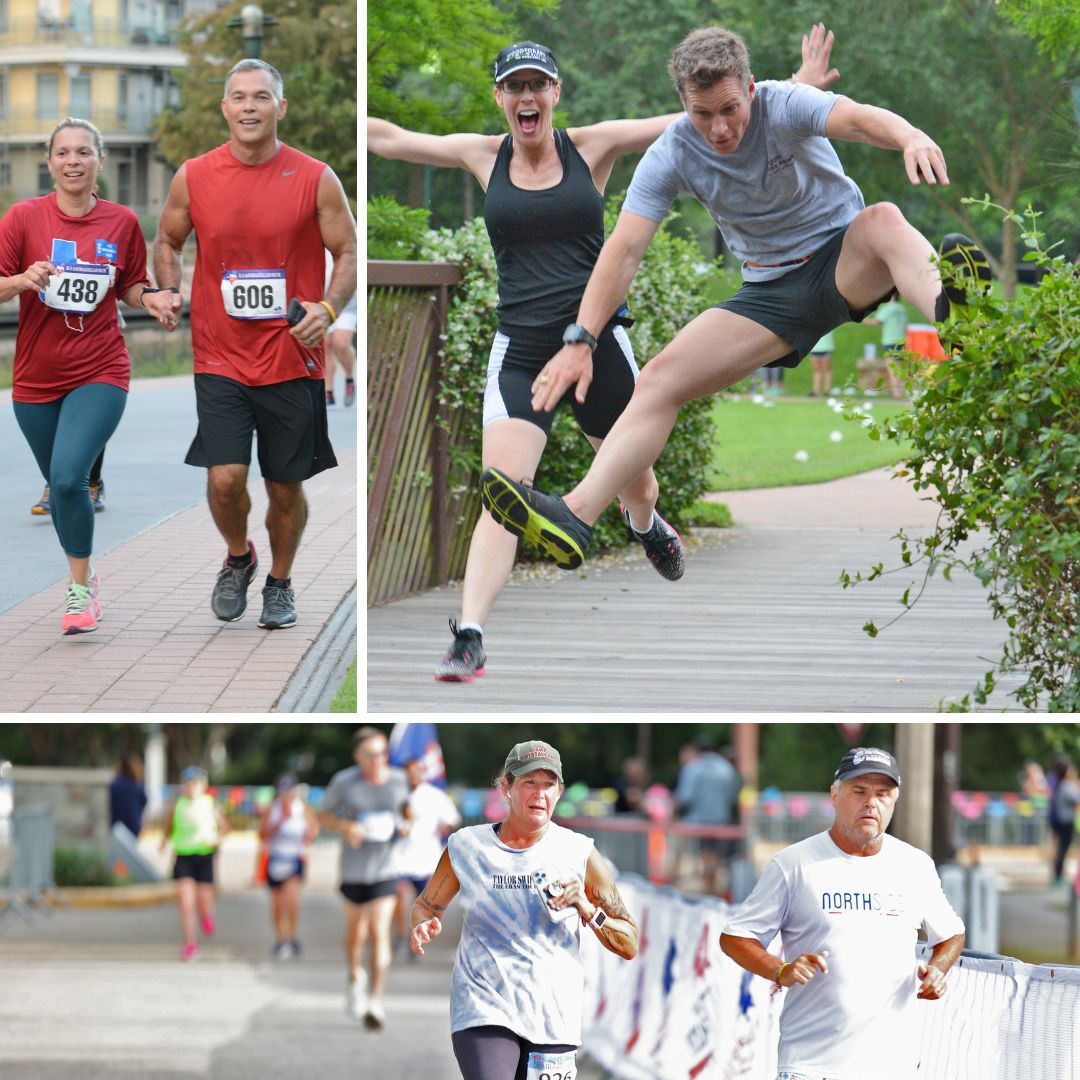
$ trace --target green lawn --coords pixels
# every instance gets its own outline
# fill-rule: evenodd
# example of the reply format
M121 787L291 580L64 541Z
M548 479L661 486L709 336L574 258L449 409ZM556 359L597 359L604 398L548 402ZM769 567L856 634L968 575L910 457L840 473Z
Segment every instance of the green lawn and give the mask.
M746 395L718 398L713 413L717 433L712 464L708 477L709 489L717 491L816 483L851 475L898 462L904 455L903 449L890 440L872 441L861 423L847 419L821 400L800 401L768 396L757 403ZM838 394L837 400L854 401L878 422L911 406L888 399L845 398ZM806 461L795 459L799 450L806 453ZM835 432L840 434L840 441L833 441Z
M357 662L354 661L347 672L345 680L330 705L330 712L356 713L357 703L356 685L357 671Z

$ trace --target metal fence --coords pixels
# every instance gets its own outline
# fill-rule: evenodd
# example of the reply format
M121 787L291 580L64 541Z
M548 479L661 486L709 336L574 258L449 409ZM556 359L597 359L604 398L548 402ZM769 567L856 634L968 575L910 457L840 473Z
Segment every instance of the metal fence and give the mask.
M0 909L0 920L9 911L28 919L34 908L43 909L48 897L56 891L53 875L55 839L52 809L48 804L16 807L10 819L0 819L0 894L6 894L7 906Z
M456 450L468 437L473 418L449 410L439 402L441 383L440 335L444 332L450 289L460 281L460 269L449 264L369 261L368 266L368 547L368 604L393 600L462 576L472 527L480 509L475 474L457 462Z

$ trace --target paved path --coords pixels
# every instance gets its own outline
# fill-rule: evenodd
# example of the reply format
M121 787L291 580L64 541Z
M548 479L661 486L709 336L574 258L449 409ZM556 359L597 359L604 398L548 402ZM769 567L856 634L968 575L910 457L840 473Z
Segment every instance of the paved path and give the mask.
M268 958L271 936L265 889L224 893L218 902L216 934L203 948L200 962L185 965L178 960L179 935L175 905L101 910L59 910L30 923L0 922L0 1074L7 1080L178 1080L195 1077L228 1080L287 1077L354 1080L359 1076L397 1080L459 1080L449 1037L449 978L458 927L453 923L421 962L396 961L386 996L388 1022L385 1031L372 1034L344 1012L343 908L338 895L307 889L303 901L301 923L304 957L278 964Z
M356 522L356 411L330 410L331 434L340 465L305 483L311 513L293 573L300 622L288 631L266 632L257 628L260 581L252 583L248 613L238 623L222 624L209 611L209 595L224 552L204 500L205 472L181 463L194 428L194 400L189 376L135 381L127 413L106 453L107 510L95 518L98 569L106 618L94 634L65 639L58 632L66 573L50 520L32 517L27 510L40 494L41 480L13 420L9 392L0 406L0 450L16 463L0 537L5 545L6 573L0 612L0 707L11 712L218 712L323 711L355 654ZM251 483L253 540L267 570L270 550L263 524L267 497L255 466Z
M926 530L937 511L910 488L881 471L807 487L716 494L732 508L738 528L700 531L689 543L686 576L678 583L664 582L638 554L596 560L575 574L544 568L519 575L503 593L486 628L487 676L467 685L435 683L431 672L448 643L447 618L460 615L460 586L451 586L367 611L367 707L370 712L585 712L927 712L941 699L967 694L1000 651L1005 629L991 620L983 588L971 576L933 577L917 607L873 640L860 629L871 618L881 627L900 610L898 600L913 574L897 574L844 591L837 583L841 569L867 571L874 563L899 564L896 529ZM990 701L997 708L1016 708L1001 690Z

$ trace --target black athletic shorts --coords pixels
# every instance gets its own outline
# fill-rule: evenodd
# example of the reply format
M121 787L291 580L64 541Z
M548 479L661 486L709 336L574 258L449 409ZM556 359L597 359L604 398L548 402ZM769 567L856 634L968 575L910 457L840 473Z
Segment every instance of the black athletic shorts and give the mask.
M531 407L532 384L542 368L563 346L562 340L563 326L547 334L531 334L528 339L498 331L490 352L485 393L483 422L485 427L493 421L510 418L523 419L550 433L555 411L537 413ZM627 405L633 392L638 372L629 338L622 324L609 324L600 335L593 357L593 377L584 404L579 404L575 399L576 386L570 386L558 404L569 404L582 431L593 438L605 438Z
M391 879L369 884L351 883L343 883L338 887L341 894L350 902L356 904L364 904L377 899L396 895L397 887L397 879Z
M778 278L762 282L744 282L734 296L716 306L743 316L767 328L793 347L793 352L765 366L795 368L826 333L849 321L860 322L886 299L892 289L864 310L852 310L836 286L835 272L847 226L831 237L807 262Z
M231 464L250 465L252 432L258 436L257 456L261 472L265 479L281 483L298 483L338 464L328 437L324 381L302 378L265 386L251 387L223 376L198 373L194 376L199 426L185 460L187 464L200 467Z
M200 884L214 884L214 877L213 854L176 854L172 877L175 881L184 878L191 878Z

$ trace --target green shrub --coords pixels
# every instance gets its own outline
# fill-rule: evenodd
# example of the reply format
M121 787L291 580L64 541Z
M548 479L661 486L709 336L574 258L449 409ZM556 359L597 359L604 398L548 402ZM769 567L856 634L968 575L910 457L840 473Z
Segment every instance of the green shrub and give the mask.
M94 849L64 846L54 849L54 881L58 887L106 886L115 884L114 878L104 853Z
M692 527L730 528L734 526L734 521L728 504L717 502L701 500L696 501L686 508L684 515L684 522Z
M377 260L416 260L427 230L430 213L427 209L408 208L385 196L377 196L367 203L367 258Z
M475 435L459 462L479 471L481 456L481 422L487 358L497 326L497 277L493 253L482 219L476 218L455 230L429 231L416 257L425 260L457 264L463 271L463 281L453 292L444 342L442 399L452 411L463 411L476 418ZM639 367L671 340L679 329L708 306L707 291L713 279L713 267L703 263L699 249L692 241L675 236L662 225L647 251L631 287L628 303L636 324L629 330ZM665 517L677 526L686 524L685 511L706 489L705 478L711 455L710 399L702 399L684 407L670 441L655 467L660 486L660 507ZM595 453L578 428L569 409L558 410L536 481L539 487L558 493L571 489L587 471ZM594 546L600 550L628 543L626 530L614 502L599 520L594 531ZM608 201L607 224L613 226L619 199Z
M917 396L916 407L871 430L871 437L910 441L914 452L895 470L899 476L911 476L917 490L933 490L944 511L936 527L926 538L899 534L903 566L922 565L923 581L939 568L946 578L955 567L971 571L986 588L993 617L1005 621L1009 632L1000 658L955 709L983 704L1003 673L1023 674L1024 683L1012 693L1025 708L1080 712L1080 305L1080 271L1063 256L1052 257L1042 248L1036 213L1029 208L1024 216L994 207L1017 225L1029 250L1025 258L1046 268L1039 287L1022 290L1014 300L979 298L956 326L963 353L929 369L911 362L904 371ZM916 604L921 583L915 582L900 597L904 612ZM843 573L845 588L863 578ZM869 580L885 572L880 563L867 576ZM879 630L871 621L864 629L873 637Z

